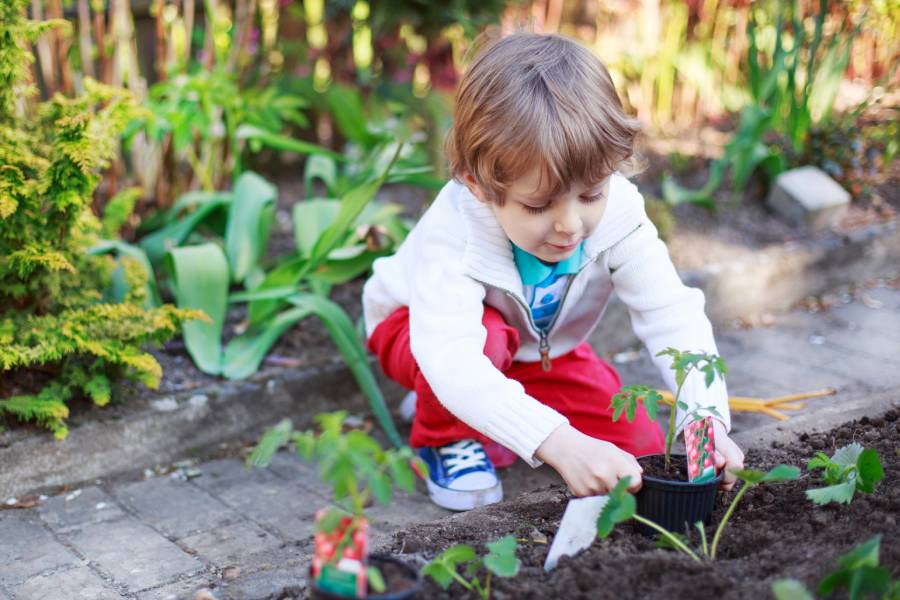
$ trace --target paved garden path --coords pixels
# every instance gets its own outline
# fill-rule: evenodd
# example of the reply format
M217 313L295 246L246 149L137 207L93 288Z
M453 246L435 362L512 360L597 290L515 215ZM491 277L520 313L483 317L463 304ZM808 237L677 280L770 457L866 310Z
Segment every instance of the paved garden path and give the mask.
M302 591L310 548L312 514L328 500L311 467L281 452L268 470L246 470L238 459L215 460L139 481L97 484L46 499L36 508L0 511L0 599L215 598L277 598L283 590ZM822 313L795 312L778 318L771 327L719 334L720 353L729 361L731 394L770 396L833 386L838 394L809 402L807 408L785 423L761 415L736 414L734 432L743 445L762 444L800 429L823 428L869 411L879 412L900 398L900 289L868 289L862 297ZM420 494L400 498L390 507L371 510L377 545L401 526L446 515ZM547 468L533 471L520 464L503 475L508 496L557 479ZM645 354L622 355L617 365L625 383L660 383Z

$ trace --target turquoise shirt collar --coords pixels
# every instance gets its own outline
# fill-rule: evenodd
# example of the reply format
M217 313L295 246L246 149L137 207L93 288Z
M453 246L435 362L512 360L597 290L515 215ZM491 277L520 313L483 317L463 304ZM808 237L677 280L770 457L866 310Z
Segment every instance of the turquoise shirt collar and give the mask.
M582 261L584 242L582 241L572 255L560 262L548 265L533 255L523 250L511 242L515 263L522 281L524 285L537 285L552 275L572 274L577 272Z

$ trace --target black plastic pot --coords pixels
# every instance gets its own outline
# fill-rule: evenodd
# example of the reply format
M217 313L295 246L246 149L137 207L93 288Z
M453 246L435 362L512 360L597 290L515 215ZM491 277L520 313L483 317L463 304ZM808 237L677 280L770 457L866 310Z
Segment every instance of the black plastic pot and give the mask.
M723 475L719 473L715 479L700 483L694 483L686 481L667 480L647 475L643 476L641 490L636 494L637 514L673 532L682 533L693 527L696 522L701 521L708 526L715 504L716 493ZM657 531L639 522L634 522L636 531L646 536L657 535ZM686 461L685 455L672 454L671 460Z
M416 597L422 586L422 579L418 570L408 563L392 556L372 554L368 557L369 565L378 568L382 571L385 564L392 564L400 568L405 578L409 580L409 587L397 592L388 592L381 594L370 594L366 595L366 600L408 600ZM311 600L347 600L347 596L341 596L319 589L315 584L311 582Z

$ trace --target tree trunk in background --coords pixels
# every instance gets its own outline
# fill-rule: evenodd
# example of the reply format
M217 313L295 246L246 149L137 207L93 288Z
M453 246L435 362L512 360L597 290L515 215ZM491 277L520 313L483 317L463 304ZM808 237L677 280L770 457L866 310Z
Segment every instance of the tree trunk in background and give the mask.
M74 85L71 66L68 59L68 52L71 46L71 39L68 34L56 28L52 33L46 34L52 36L52 45L55 62L55 67L59 74L60 80L60 90L67 95L71 95L74 90ZM57 19L62 20L64 16L60 0L48 0L47 9L47 16L52 19Z
M279 17L277 39L284 57L283 72L291 75L298 74L298 69L304 67L308 68L307 62L306 23L304 17L304 5L302 0L297 0L290 3L281 10Z
M48 35L45 34L37 38L34 43L35 51L37 55L41 77L46 93L47 97L52 97L58 90L57 78L53 63L53 57L50 43L48 39ZM32 0L32 18L36 21L40 21L44 20L43 6L41 0Z
M95 78L95 72L92 51L93 51L91 39L91 22L90 9L88 0L78 0L77 8L78 20L78 33L82 72L84 76Z
M329 14L325 21L327 36L327 41L325 49L325 55L330 64L332 81L352 85L356 80L356 67L353 59L352 44L352 24L350 11L341 8Z

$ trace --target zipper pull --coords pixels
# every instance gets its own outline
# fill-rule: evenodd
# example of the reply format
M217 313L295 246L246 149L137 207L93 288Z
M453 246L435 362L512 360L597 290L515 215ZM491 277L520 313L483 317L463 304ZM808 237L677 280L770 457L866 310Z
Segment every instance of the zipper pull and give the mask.
M540 353L542 370L546 372L551 370L551 360L549 355L550 347L547 337L546 330L542 329L540 333L539 351Z

